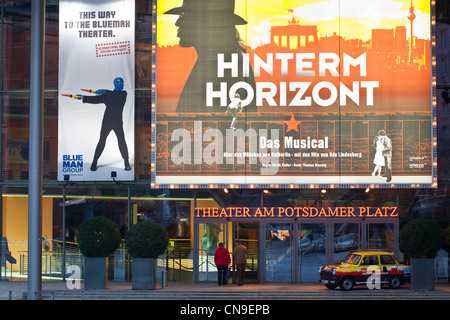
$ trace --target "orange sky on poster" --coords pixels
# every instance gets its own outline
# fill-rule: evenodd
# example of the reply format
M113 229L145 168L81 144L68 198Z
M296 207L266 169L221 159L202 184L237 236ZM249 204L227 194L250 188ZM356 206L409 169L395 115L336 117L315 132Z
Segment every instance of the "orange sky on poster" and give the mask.
M347 38L366 41L370 39L372 29L390 29L400 26L406 26L408 36L410 32L410 23L407 19L411 5L411 0L286 0L236 0L236 6L235 13L241 16L248 21L247 25L238 27L241 36L248 46L255 47L269 42L268 34L272 25L284 25L288 19L296 18L301 25L317 25L319 37L324 36L329 36L335 33ZM165 0L158 2L157 12L158 18L158 44L163 45L174 45L178 43L176 33L177 29L174 25L178 16L174 15L164 15L163 13L172 8L182 6L183 0ZM413 29L414 36L421 39L429 39L430 31L430 0L413 0L414 12L416 16Z

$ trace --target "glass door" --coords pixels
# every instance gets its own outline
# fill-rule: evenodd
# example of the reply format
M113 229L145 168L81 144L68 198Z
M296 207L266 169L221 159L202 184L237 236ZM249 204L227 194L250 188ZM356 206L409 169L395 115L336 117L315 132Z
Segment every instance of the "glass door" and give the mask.
M231 251L230 248L231 243L228 240L228 222L222 223L198 223L198 277L199 281L217 281L217 269L214 260L214 254L220 242L224 243L224 246Z
M258 274L259 268L259 258L258 227L259 227L258 223L235 222L233 225L233 235L234 233L233 249L236 245L235 243L238 239L247 249L247 262L245 272L245 283L252 282L259 282ZM233 270L233 283L237 282L237 275L236 270Z
M299 244L298 249L299 255L298 255L300 270L300 282L318 282L318 267L324 265L326 260L327 246L327 228L325 223L301 223L298 232L298 240Z
M393 252L395 251L395 241L394 236L395 232L394 223L368 223L368 249L378 249L385 250Z
M269 282L293 282L293 263L294 259L293 240L293 232L291 224L281 223L267 223L265 229L266 233L265 252L266 261L265 270L265 280Z
M344 260L350 251L365 248L365 244L361 243L362 236L361 223L357 222L353 223L334 223L334 262Z

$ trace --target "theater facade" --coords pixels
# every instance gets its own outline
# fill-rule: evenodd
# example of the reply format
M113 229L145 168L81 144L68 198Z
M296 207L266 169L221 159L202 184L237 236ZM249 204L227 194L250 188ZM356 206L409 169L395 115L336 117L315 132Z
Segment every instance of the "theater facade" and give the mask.
M266 0L209 1L213 6L194 0L145 0L77 1L46 1L45 30L42 185L42 275L51 278L65 277L69 265L84 266L77 244L77 228L88 218L101 215L115 222L124 236L129 228L140 221L153 220L165 227L170 239L166 253L158 258L158 281L165 270L169 280L192 282L217 281L217 271L213 257L219 241L232 252L238 239L247 247L246 282L306 283L318 281L318 267L343 259L352 250L382 249L394 252L399 261L405 259L398 244L400 226L417 217L429 217L445 227L449 222L446 180L438 180L438 167L447 163L437 158L440 132L436 118L444 102L437 95L435 25L435 2L426 1L390 1L391 8L373 7L385 16L379 21L372 21L357 8L340 8L339 1L327 1L327 10L320 10L323 2L318 0L309 5ZM30 117L30 46L31 2L2 1L1 84L1 151L1 234L16 262L2 265L2 278L27 278ZM123 245L109 260L109 279L130 281L132 260ZM361 23L348 18L359 14ZM323 13L312 19L313 12Z

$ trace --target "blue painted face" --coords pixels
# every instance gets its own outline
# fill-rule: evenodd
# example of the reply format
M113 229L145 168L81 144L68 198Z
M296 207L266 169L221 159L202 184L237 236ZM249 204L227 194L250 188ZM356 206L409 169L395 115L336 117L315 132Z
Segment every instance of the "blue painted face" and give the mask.
M121 77L117 77L119 78L114 79L114 85L115 91L118 91L123 90L124 85L124 81Z

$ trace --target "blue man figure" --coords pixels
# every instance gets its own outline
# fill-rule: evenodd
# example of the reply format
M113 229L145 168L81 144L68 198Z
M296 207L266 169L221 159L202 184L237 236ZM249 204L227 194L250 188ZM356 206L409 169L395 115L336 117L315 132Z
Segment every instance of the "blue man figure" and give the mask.
M83 103L98 104L105 104L106 108L104 114L99 139L91 166L91 171L97 171L97 162L103 151L105 146L107 137L111 131L114 131L117 137L120 152L124 161L124 166L126 171L131 170L129 159L128 149L126 144L123 126L123 117L122 115L127 96L127 92L123 90L124 84L124 80L120 77L114 79L114 91L102 89L96 90L82 90L96 94L96 96L81 96Z

